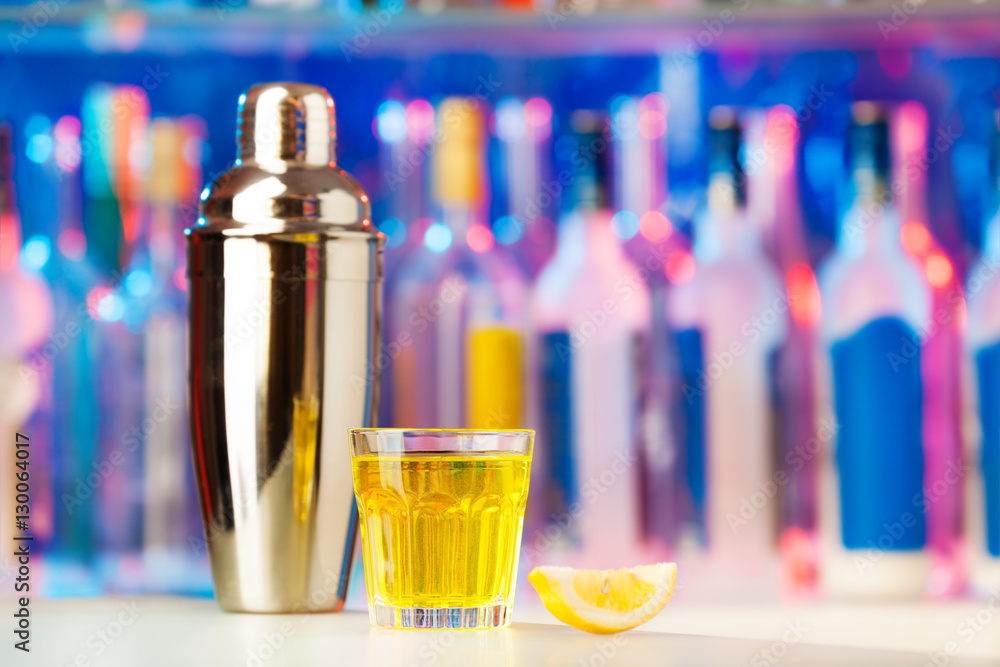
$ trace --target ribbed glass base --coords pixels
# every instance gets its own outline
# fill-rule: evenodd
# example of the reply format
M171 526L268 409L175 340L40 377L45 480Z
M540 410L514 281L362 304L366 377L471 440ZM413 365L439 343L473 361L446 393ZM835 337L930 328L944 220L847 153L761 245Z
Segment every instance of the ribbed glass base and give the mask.
M442 629L480 629L506 627L511 623L511 606L505 604L474 607L425 608L419 607L395 607L375 603L370 605L370 618L373 626L387 628Z

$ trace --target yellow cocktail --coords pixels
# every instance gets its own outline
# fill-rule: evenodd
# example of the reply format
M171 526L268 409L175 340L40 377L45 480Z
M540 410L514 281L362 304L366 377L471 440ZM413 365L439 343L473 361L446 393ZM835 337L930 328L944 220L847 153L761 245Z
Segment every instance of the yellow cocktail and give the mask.
M352 431L354 486L358 504L371 622L380 627L442 627L465 628L499 627L509 624L528 486L533 433L529 431L481 431L358 429Z

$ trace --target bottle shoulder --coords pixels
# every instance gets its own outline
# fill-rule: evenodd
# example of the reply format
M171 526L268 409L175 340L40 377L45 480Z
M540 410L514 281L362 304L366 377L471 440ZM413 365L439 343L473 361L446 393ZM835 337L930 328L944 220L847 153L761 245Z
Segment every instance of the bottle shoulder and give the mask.
M756 349L767 350L780 343L787 334L788 293L778 271L763 253L759 255L721 256L715 260L698 266L691 280L670 290L667 296L667 311L673 327L680 329L698 328L705 331L710 338L728 344L735 342L752 343Z
M966 335L969 346L973 350L988 346L1000 341L1000 262L983 255L971 268L968 273L965 288L968 310L968 325L966 329Z
M390 298L393 310L407 311L426 302L439 299L448 304L461 302L468 305L478 320L519 322L523 319L528 287L526 279L511 257L495 250L485 253L476 253L464 246L454 246L445 253L437 253L425 248L414 249L403 260L394 281L395 288Z
M884 317L898 317L916 329L926 325L929 317L933 293L917 261L904 252L869 252L853 255L837 250L820 267L818 278L823 306L822 330L826 338L835 339L849 335L872 320Z
M571 320L580 318L587 312L601 311L609 315L609 322L628 329L642 328L649 325L650 296L648 286L642 278L637 267L630 262L620 264L616 267L605 264L587 262L563 264L552 262L540 272L531 293L531 302L533 318L541 329L573 325Z

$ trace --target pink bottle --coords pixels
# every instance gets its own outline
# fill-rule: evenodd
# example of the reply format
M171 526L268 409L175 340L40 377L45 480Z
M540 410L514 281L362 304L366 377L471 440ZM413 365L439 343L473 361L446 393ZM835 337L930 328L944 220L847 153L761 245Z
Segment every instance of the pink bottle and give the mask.
M673 289L667 310L682 350L685 378L680 399L689 407L704 406L689 412L690 429L703 428L700 452L696 441L689 441L688 461L703 461L702 467L689 463L691 485L696 499L700 490L704 532L701 549L678 557L689 564L703 596L731 596L745 594L756 599L778 591L779 578L777 536L781 480L774 468L773 356L787 335L788 298L771 260L763 252L759 228L744 207L745 175L740 161L741 129L735 113L729 108L712 109L710 124L708 206L697 222L695 241L696 272L691 280ZM703 410L703 423L695 421Z
M797 115L788 106L778 106L755 114L748 133L747 152L753 167L749 180L748 205L755 221L761 225L763 244L778 268L788 297L787 321L788 336L775 357L773 395L778 426L775 433L777 470L783 471L779 494L781 507L779 539L783 558L783 573L786 584L795 592L809 592L815 583L817 563L816 526L817 501L816 476L819 449L833 434L833 421L818 423L816 390L818 357L818 325L821 313L818 285L810 262L801 215L796 169L799 132Z
M0 125L0 312L4 313L5 325L0 332L0 433L4 434L0 448L0 474L6 482L0 496L0 511L7 519L0 526L0 539L6 545L15 544L13 537L32 534L39 529L39 517L25 516L30 528L33 524L36 531L28 532L17 529L15 523L16 494L13 486L14 474L22 470L15 467L17 442L31 447L31 459L44 466L40 458L42 443L15 436L35 408L43 389L41 382L49 376L33 370L25 362L30 351L42 345L52 328L53 313L51 296L47 285L40 276L23 268L19 261L22 245L20 220L16 203L13 175L13 152L11 127L5 123ZM0 556L0 579L8 580L6 574L14 572L15 561L11 556L12 549L5 548ZM39 499L34 506L39 509L45 503ZM8 585L5 591L13 591L13 585Z
M650 296L637 267L626 258L611 228L613 213L608 207L608 154L612 147L605 114L580 110L571 117L572 135L557 140L557 158L572 172L562 201L567 214L561 219L556 253L539 275L532 298L531 312L534 330L536 401L539 409L533 481L537 494L533 509L538 519L526 533L523 553L532 563L563 563L585 567L616 568L644 561L640 489L640 438L644 412L643 379L650 322Z
M926 589L933 595L957 594L965 587L965 575L962 554L963 451L961 370L963 361L962 336L966 305L962 287L951 260L937 245L928 231L930 224L927 208L927 161L929 136L927 112L919 102L905 102L894 111L892 134L894 159L893 182L906 184L895 197L901 220L901 240L905 249L919 262L932 289L932 315L921 330L925 404L924 422L925 462L924 489L920 504L927 517L927 541L933 563Z

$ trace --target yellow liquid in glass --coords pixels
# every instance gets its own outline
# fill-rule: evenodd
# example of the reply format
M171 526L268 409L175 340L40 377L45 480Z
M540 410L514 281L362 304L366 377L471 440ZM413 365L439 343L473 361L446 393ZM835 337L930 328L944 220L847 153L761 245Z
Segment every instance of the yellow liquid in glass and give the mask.
M404 457L370 456L353 458L354 483L358 501L366 578L370 604L410 608L476 607L511 604L528 486L530 457L498 453L465 455L444 452L431 454L408 454Z

